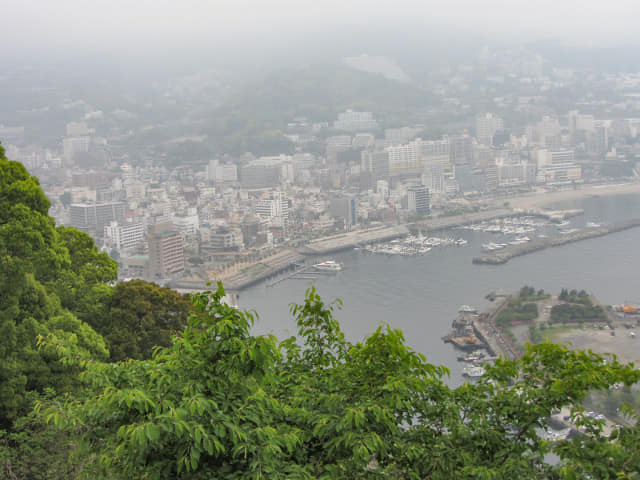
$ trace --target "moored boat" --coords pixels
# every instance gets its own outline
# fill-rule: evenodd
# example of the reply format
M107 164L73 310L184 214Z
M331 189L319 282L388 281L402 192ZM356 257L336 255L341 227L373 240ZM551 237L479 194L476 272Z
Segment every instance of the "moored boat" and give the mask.
M326 260L328 261L321 262L313 265L313 268L319 271L332 272L337 272L342 269L342 265L339 263L332 260Z

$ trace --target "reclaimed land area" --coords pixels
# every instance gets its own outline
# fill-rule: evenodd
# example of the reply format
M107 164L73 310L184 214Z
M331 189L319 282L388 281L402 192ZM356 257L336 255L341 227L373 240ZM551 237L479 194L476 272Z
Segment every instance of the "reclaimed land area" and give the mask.
M537 239L529 243L520 245L509 246L503 249L479 256L473 258L473 263L478 264L503 264L513 258L545 249L609 234L640 226L640 219L633 219L604 226L586 229L581 231L555 237L541 239Z

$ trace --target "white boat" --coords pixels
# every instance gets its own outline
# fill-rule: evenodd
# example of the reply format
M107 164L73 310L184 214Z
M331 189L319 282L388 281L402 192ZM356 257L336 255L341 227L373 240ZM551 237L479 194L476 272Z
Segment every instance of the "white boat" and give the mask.
M326 260L328 261L321 262L313 265L313 268L320 271L337 272L341 270L343 266L339 263L332 260Z
M508 245L504 244L499 244L491 242L492 243L484 244L482 246L482 250L487 252L501 249Z
M482 377L485 373L485 369L482 367L472 367L468 368L464 368L462 375L471 378L477 378Z

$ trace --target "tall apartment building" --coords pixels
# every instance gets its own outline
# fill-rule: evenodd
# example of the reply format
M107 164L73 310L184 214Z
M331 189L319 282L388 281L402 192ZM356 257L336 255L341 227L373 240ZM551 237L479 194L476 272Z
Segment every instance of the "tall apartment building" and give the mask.
M371 172L372 181L385 180L389 178L389 153L385 150L383 151L363 151L361 154L361 170Z
M420 139L407 144L391 146L385 149L388 155L389 173L391 175L395 175L405 173L418 173L421 169L421 165L419 164L420 146Z
M425 215L429 213L430 209L429 189L426 186L420 185L418 186L410 186L407 191L408 205L408 212L420 215Z
M81 203L71 204L70 209L70 222L72 226L92 235L103 235L105 226L107 226L113 221L124 223L125 202L107 202L105 203Z
M76 154L81 153L85 153L89 151L90 143L90 137L86 136L79 137L67 137L63 139L63 153L65 160L69 161L73 161Z
M449 151L451 164L456 165L471 165L473 160L473 149L472 140L469 135L458 135L450 137L450 144Z
M149 251L149 273L151 278L155 280L174 276L184 271L184 251L182 234L173 229L172 223L164 223L151 226L148 237Z
M417 141L419 148L419 156L418 160L420 168L428 165L439 164L446 168L450 163L450 139L445 135L441 140L430 140L426 141L419 139Z
M116 221L112 221L109 225L104 227L104 235L105 241L109 243L111 247L117 249L118 251L127 250L132 250L142 243L144 238L144 230L142 224L120 224Z
M272 224L285 227L288 223L289 215L289 201L285 193L280 191L271 192L269 198L260 200L255 208L255 214L261 218L270 220Z
M476 138L479 143L485 145L491 145L494 135L496 131L504 128L504 123L502 119L498 117L494 117L491 113L487 113L483 115L476 117Z
M351 228L357 224L357 205L356 198L352 195L339 195L331 198L329 204L329 212L331 216L344 222L344 226L346 230L351 230Z

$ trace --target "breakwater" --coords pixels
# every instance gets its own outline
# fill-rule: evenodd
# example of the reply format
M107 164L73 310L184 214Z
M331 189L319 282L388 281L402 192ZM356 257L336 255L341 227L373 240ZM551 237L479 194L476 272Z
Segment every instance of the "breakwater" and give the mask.
M640 219L633 219L599 227L591 228L568 234L544 239L537 239L531 242L525 244L510 246L503 249L473 258L473 264L503 264L513 258L531 253L548 248L564 245L621 231L640 226Z
M398 226L372 228L365 230L359 230L311 241L306 245L298 249L299 253L307 255L318 255L331 253L351 249L357 246L372 243L381 242L408 235L409 231L406 225L396 225Z

